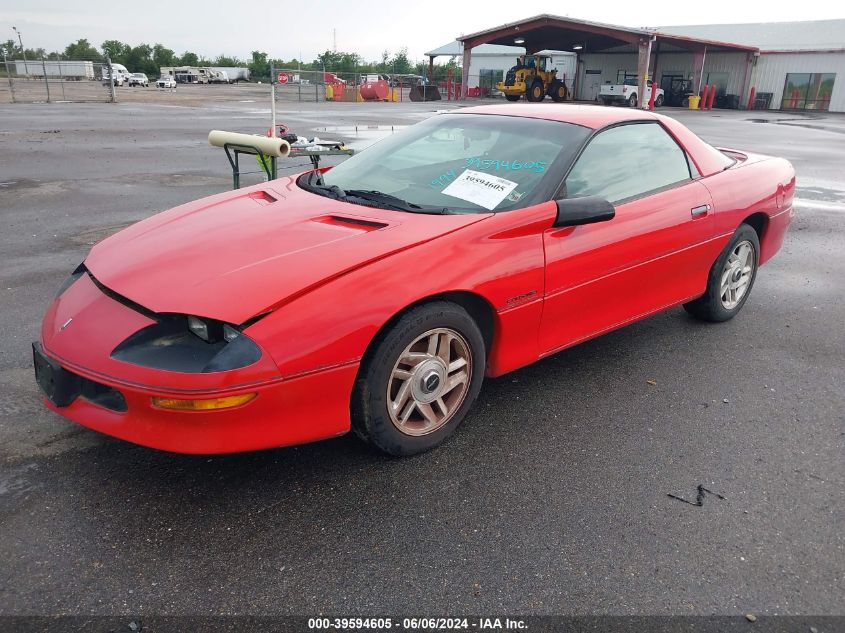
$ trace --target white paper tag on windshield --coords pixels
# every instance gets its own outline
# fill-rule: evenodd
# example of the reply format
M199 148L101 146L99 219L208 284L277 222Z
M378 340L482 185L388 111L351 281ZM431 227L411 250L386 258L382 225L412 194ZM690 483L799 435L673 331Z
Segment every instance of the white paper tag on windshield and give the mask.
M496 176L472 170L466 170L443 190L443 194L458 198L478 205L489 210L493 210L497 206L515 189L518 183Z

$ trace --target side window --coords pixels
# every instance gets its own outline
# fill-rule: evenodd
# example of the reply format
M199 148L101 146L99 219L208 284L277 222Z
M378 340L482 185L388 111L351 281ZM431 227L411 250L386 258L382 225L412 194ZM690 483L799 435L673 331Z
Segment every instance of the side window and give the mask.
M685 153L668 133L657 123L637 123L614 127L599 133L587 146L571 170L566 180L566 197L571 198L590 196L600 196L614 203L637 196L690 179L690 172Z

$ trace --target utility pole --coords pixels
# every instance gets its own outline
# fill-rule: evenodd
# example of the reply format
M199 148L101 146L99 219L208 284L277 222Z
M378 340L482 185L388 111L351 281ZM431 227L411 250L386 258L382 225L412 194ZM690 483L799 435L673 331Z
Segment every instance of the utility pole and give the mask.
M28 75L28 66L24 48L22 43L21 32L13 25L13 30L17 33L25 67L25 75Z
M336 28L333 28L333 52L337 53L337 45L336 32Z

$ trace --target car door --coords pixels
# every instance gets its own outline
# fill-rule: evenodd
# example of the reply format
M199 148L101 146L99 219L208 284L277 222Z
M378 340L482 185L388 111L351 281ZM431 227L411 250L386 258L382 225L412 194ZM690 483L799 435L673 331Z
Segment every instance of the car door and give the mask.
M704 290L709 269L719 250L714 238L712 203L708 190L696 180L697 174L686 152L659 122L635 122L609 127L594 136L571 168L559 197L601 196L615 204L615 217L607 222L546 230L543 237L546 257L546 290L540 333L540 353L549 353L701 294Z

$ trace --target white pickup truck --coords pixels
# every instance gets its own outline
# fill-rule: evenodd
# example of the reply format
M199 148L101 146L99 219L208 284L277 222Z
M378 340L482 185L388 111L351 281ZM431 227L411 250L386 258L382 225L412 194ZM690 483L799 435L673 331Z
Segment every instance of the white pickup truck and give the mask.
M615 103L625 103L631 107L637 107L639 102L638 93L638 78L627 78L623 84L603 84L600 89L599 98L604 105L611 105ZM658 107L662 106L664 102L664 93L663 89L657 88L655 99L655 106ZM644 102L647 103L651 99L652 81L648 79L645 93Z

